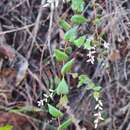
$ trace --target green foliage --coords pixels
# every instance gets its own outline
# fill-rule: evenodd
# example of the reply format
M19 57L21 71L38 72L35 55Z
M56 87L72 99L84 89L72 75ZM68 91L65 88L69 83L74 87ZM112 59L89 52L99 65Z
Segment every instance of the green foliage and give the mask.
M94 84L92 80L86 75L81 75L79 76L79 80L78 87L79 87L84 84L87 84L88 85L88 89L90 89L94 91L95 92L99 92L101 90L101 86Z
M66 129L70 124L71 126L72 120L73 119L68 119L68 120L61 124L57 129L57 130L61 130Z
M100 92L95 91L94 93L93 91L93 97L97 100L98 100L100 96Z
M60 61L64 61L68 60L68 55L64 52L58 49L55 49L55 51L54 55L56 58L56 60L60 62Z
M59 104L59 106L66 106L68 102L68 98L65 94L64 96L60 97Z
M86 39L86 40L83 46L84 46L84 49L86 49L90 50L92 48L91 44L91 40L90 39Z
M79 13L83 12L85 3L84 2L83 0L71 0L72 2L71 6L73 10L74 11L78 13Z
M53 106L49 104L48 105L48 110L51 115L56 118L63 116L63 113L59 110Z
M7 126L0 127L0 130L12 130L13 128L13 126L11 125L5 125Z
M57 88L56 89L56 93L59 95L68 94L69 92L69 88L64 78L60 81L60 82Z
M87 79L86 75L80 75L79 78L78 87L80 87L82 85L87 83L87 81L86 83Z
M74 15L71 17L71 21L75 24L82 24L86 22L86 18L84 16L80 15Z
M72 68L75 62L75 60L74 58L70 60L69 60L71 53L73 53L73 50L71 46L67 46L70 44L67 43L71 43L70 45L74 45L78 48L83 47L83 49L86 49L90 51L93 47L94 48L93 44L94 44L93 40L89 39L86 39L86 36L84 36L85 34L80 33L78 34L80 24L81 25L88 21L87 20L84 16L82 16L84 8L85 3L84 0L70 0L72 9L74 11L74 15L72 16L70 20L70 24L64 20L63 19L59 21L59 26L65 31L64 38L66 44L65 45L64 52L58 49L56 49L54 54L57 61L65 61L65 63L61 68L62 80L60 80L55 91L58 96L59 94L60 98L59 102L57 106L60 108L67 105L68 101L68 99L67 95L69 92L69 86L66 81L64 77L66 76L64 75L70 73ZM95 84L88 76L83 74L79 75L78 73L74 73L72 72L71 74L74 79L79 79L78 86L79 87L85 84L87 89L92 91L93 96L96 101L98 101L100 94L101 87L100 86ZM48 104L49 113L54 117L59 117L63 115L63 113L61 112L56 108ZM57 129L57 130L61 130L65 129L73 122L72 119L68 119L68 120L62 123ZM97 17L92 21L91 21L94 26L96 25L96 26L100 25L101 22L99 18ZM78 36L81 35L82 34L82 36Z
M59 22L59 26L66 31L68 31L71 27L69 23L68 23L64 20L60 20Z
M61 71L62 76L63 75L71 71L72 67L74 63L74 59L72 59L66 63L62 68Z
M91 89L94 91L100 91L101 87L94 84L94 83L87 75L86 77L86 81L90 90Z
M64 40L71 42L72 42L76 39L77 35L77 27L74 27L72 28L66 32L64 36Z
M80 47L84 44L86 37L84 36L79 37L78 39L74 40L73 44L78 47Z
M101 90L101 86L96 86L92 89L95 91L100 91Z
M67 47L65 51L66 53L70 55L72 52L72 47Z

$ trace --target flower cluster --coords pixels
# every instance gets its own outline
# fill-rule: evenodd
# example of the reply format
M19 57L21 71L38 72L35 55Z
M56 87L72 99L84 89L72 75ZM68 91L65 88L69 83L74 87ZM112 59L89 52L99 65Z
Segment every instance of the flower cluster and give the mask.
M89 53L87 55L89 59L87 60L87 62L91 62L93 65L95 60L94 58L94 55L92 55L96 53L96 51L95 51L95 47L91 48L91 50L89 50ZM92 49L94 49L92 50Z
M46 104L49 98L50 100L50 98L53 99L54 90L50 89L49 90L50 94L49 95L45 94L43 94L44 98L38 101L37 102L39 107L43 106L45 101Z
M49 4L53 4L53 6L55 6L57 8L59 4L59 0L47 0L48 5Z
M103 48L109 49L110 45L110 43L106 42L104 42L103 46L105 47Z
M97 98L96 102L97 100L97 105L95 106L95 110L97 110L97 113L94 114L95 118L94 123L96 129L100 120L104 120L101 114L102 109L103 110L102 106L103 107L102 101Z

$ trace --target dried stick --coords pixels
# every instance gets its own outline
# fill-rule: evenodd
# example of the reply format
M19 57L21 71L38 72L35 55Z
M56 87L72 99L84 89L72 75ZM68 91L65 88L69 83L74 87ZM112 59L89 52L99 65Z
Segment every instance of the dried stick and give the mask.
M55 67L55 63L53 57L51 46L51 42L50 44L51 40L51 34L53 21L54 9L54 4L55 3L51 2L51 7L50 20L48 33L48 37L47 44L49 51L51 60L53 67L55 75L56 77L56 74L55 69L56 71Z
M31 55L34 44L37 36L38 30L39 32L40 21L42 16L43 10L42 4L43 6L45 4L45 0L42 0L41 2L41 6L39 10L39 12L37 18L35 22L35 26L33 30L33 37L32 41L29 52L28 51L27 59L29 59Z
M31 24L18 28L5 31L1 31L0 34L0 36L3 35L10 33L19 31L24 30L28 28L32 27L36 24L33 24L35 23Z

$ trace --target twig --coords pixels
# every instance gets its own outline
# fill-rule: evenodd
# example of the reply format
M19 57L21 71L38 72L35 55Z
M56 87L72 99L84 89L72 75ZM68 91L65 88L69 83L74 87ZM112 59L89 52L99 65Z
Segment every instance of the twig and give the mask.
M48 33L48 37L47 44L49 51L51 60L53 67L55 75L56 77L55 67L55 63L53 57L51 46L51 42L50 44L51 40L51 34L53 21L54 5L53 1L52 3L51 1L51 7L50 20Z
M130 53L128 51L128 53L125 58L124 65L123 70L124 68L124 76L127 81L127 72L126 67L128 59Z
M9 13L14 10L20 6L25 2L26 2L26 0L22 0L24 1L21 1L16 5L11 8L8 12L2 15L3 17Z
M14 32L24 30L28 28L32 27L36 24L32 23L34 24L31 24L18 28L5 31L0 32L0 36L3 35Z
M35 79L43 90L48 94L49 94L49 92L45 86L43 84L37 75L33 73L29 68L28 70L29 74Z
M123 130L124 125L126 124L129 118L130 114L130 105L129 103L129 108L127 112L124 120L119 128L119 130Z
M31 47L30 45L30 50L28 52L27 59L29 59L31 55L32 51L35 41L35 40L37 36L37 34L39 30L40 22L42 15L43 11L43 7L41 6L39 10L39 12L37 18L35 22L35 26L33 30L33 34L34 36L32 40ZM44 5L45 4L45 0L42 0L41 3L41 5Z

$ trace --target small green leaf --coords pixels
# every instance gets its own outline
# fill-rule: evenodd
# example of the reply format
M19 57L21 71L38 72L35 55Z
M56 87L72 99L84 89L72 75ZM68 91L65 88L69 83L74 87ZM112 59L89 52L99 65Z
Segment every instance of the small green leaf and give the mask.
M98 100L100 96L100 92L93 92L93 97L97 100Z
M68 102L68 97L65 95L61 97L59 102L58 104L59 108L61 106L66 106Z
M83 12L85 3L84 0L72 0L72 5L71 6L73 10L74 11L78 13L79 13Z
M92 88L94 91L100 91L101 90L101 86L96 86Z
M87 76L85 75L80 75L79 78L78 87L80 87L82 85L87 83Z
M56 89L56 92L58 95L67 94L69 93L69 88L64 78L63 78Z
M72 28L66 32L64 36L64 40L71 42L72 42L76 39L77 35L77 27L74 27Z
M86 22L86 18L84 16L80 15L74 15L71 17L71 21L75 24L82 24Z
M73 44L78 47L80 47L84 44L86 37L84 36L79 37L78 39L74 40Z
M56 118L63 116L63 113L59 110L53 106L49 104L48 105L48 110L51 115Z
M91 40L89 39L87 39L83 46L84 46L84 49L86 49L90 50L92 48L91 44Z
M70 124L71 126L72 120L73 119L68 119L68 120L61 124L57 129L57 130L61 130L66 129Z
M56 86L57 85L60 83L60 80L58 76L55 76L53 79L53 84L54 82Z
M62 76L63 75L71 71L71 69L74 63L74 59L73 59L69 61L62 67L61 72Z
M13 126L11 125L5 125L7 126L0 127L0 130L12 130L13 128Z
M64 20L60 20L59 22L59 26L65 30L66 31L68 31L71 27L69 23L68 23Z
M69 56L72 52L72 47L67 47L65 51Z
M57 61L64 61L68 60L68 55L64 52L58 49L55 49L55 51L54 56L55 56Z

